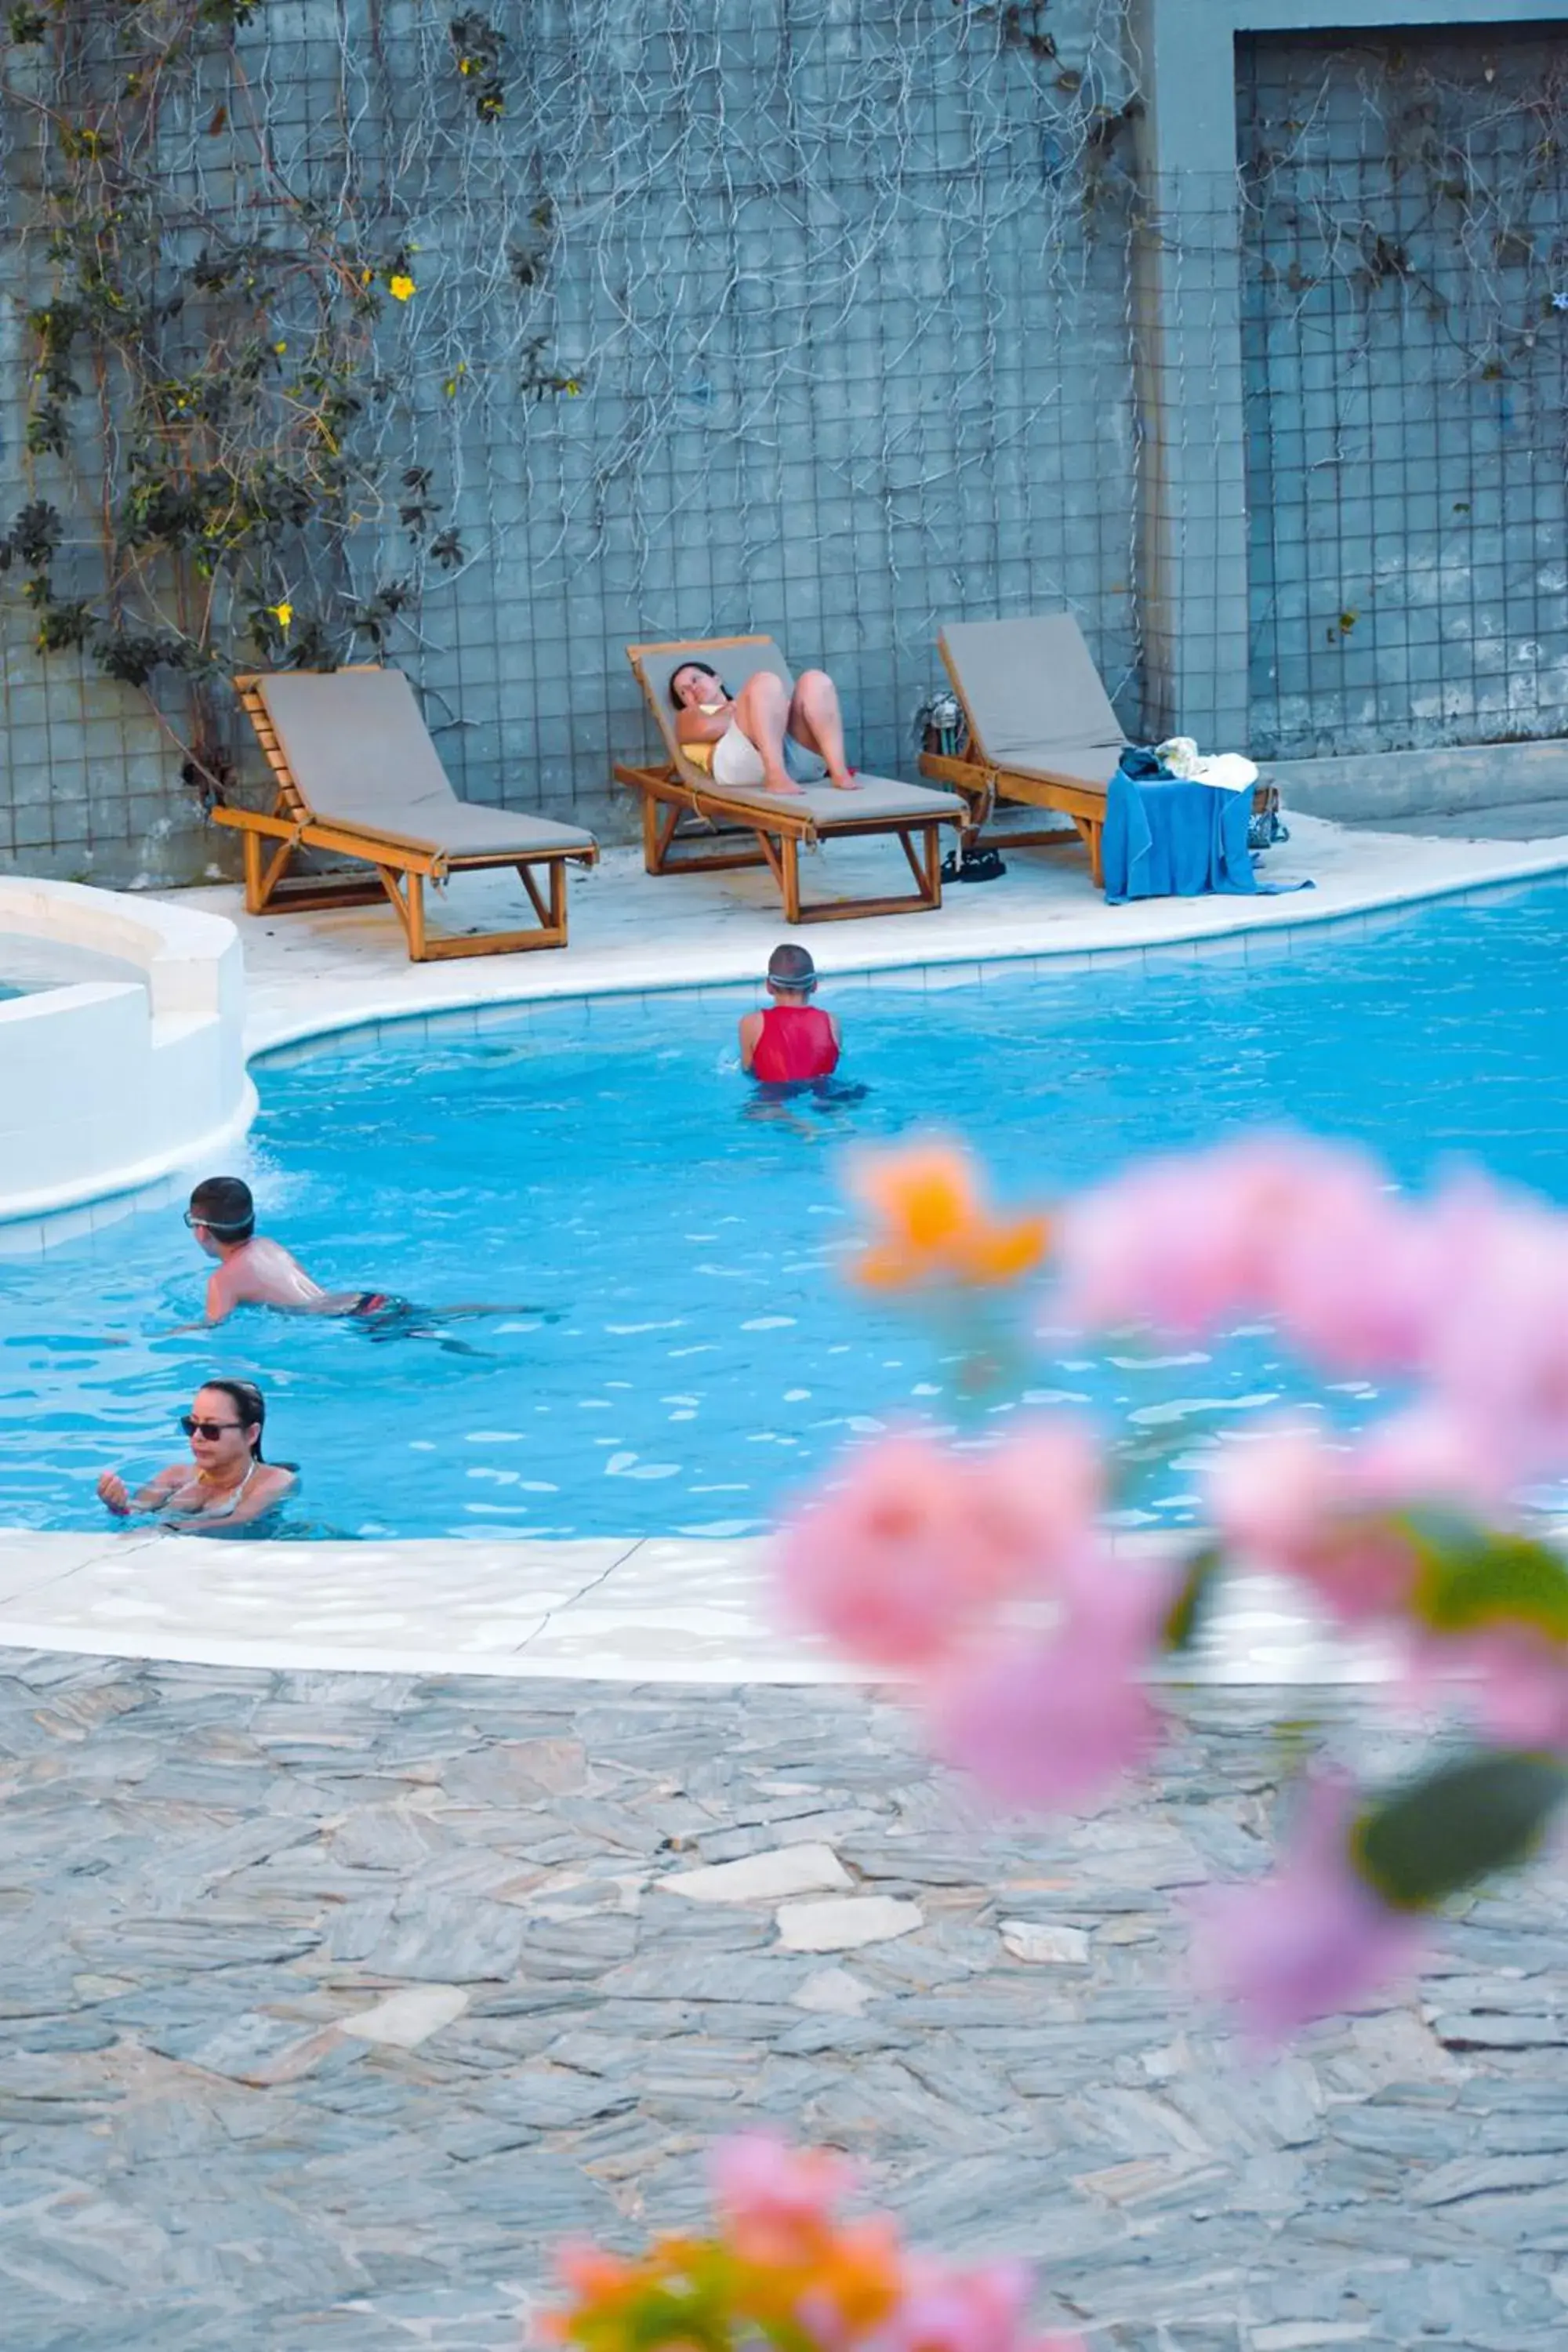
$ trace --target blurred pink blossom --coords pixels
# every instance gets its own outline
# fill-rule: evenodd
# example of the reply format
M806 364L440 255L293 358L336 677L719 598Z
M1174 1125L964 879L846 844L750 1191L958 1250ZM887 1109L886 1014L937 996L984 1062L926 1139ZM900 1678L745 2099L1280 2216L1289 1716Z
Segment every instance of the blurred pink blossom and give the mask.
M1051 1631L1008 1635L933 1695L938 1745L1005 1801L1067 1808L1096 1796L1149 1753L1161 1724L1143 1679L1174 1596L1173 1579L1093 1550L1079 1558L1061 1582L1062 1615Z
M1315 1219L1337 1235L1351 1230L1368 1239L1386 1223L1377 1166L1357 1150L1284 1134L1263 1134L1201 1152L1146 1161L1071 1203L1060 1220L1058 1254L1063 1279L1062 1310L1069 1322L1084 1329L1142 1324L1181 1339L1198 1336L1237 1314L1275 1310L1282 1260L1311 1234ZM1310 1313L1306 1278L1290 1287L1293 1301L1304 1316Z
M1437 1205L1436 1223L1443 1243L1443 1272L1437 1283L1426 1369L1434 1390L1454 1414L1483 1433L1521 1477L1553 1472L1568 1462L1568 1220L1533 1202L1510 1200L1479 1179L1449 1188Z
M849 2160L828 2150L795 2147L768 2133L734 2136L716 2143L710 2152L709 2169L714 2204L744 2259L784 2266L809 2254L812 2239L857 2185L858 2169Z
M785 1527L777 1556L777 1573L790 1612L861 1661L895 1666L930 1667L947 1655L997 1603L1022 1592L1047 1588L1063 1560L1089 1538L1100 1491L1098 1452L1088 1432L1066 1421L1025 1424L994 1453L963 1456L918 1434L894 1436L850 1458L844 1485Z
M1415 1966L1429 1926L1423 1916L1390 1908L1354 1869L1348 1848L1354 1792L1342 1777L1324 1776L1309 1784L1296 1841L1275 1875L1246 1885L1207 1889L1194 1901L1195 1972L1201 1986L1239 2009L1253 2041L1272 2046L1313 2019L1352 2006L1384 1983Z
M1415 1696L1425 1696L1434 1681L1463 1680L1477 1723L1494 1743L1527 1748L1568 1748L1568 1650L1525 1624L1499 1622L1457 1637L1435 1637L1422 1643L1415 1653L1410 1682Z
M1030 2288L1030 2274L1024 2265L1012 2263L966 2270L928 2256L915 2255L908 2263L905 2296L885 2326L868 2339L867 2352L1014 2352Z
M1092 1432L1082 1423L1061 1413L1020 1422L1004 1443L991 1452L967 1457L970 1484L969 1507L976 1532L1004 1558L1030 1559L1033 1570L1026 1581L1048 1586L1064 1562L1077 1555L1092 1534L1105 1492L1102 1454Z
M1436 1408L1424 1405L1388 1419L1357 1440L1331 1439L1305 1422L1281 1423L1221 1448L1208 1474L1208 1497L1213 1521L1225 1545L1253 1563L1302 1579L1341 1619L1352 1623L1399 1614L1409 1602L1420 1570L1416 1551L1390 1516L1425 1505L1439 1504L1482 1520L1498 1516L1507 1500L1507 1470L1484 1435Z
M1375 1163L1343 1149L1327 1156L1318 1150L1287 1212L1279 1214L1258 1301L1301 1355L1333 1373L1407 1372L1420 1363L1428 1343L1436 1286L1441 1280L1439 1245L1429 1210L1393 1194Z
M1329 1443L1318 1430L1304 1423L1282 1423L1221 1446L1213 1460L1206 1479L1210 1515L1222 1541L1253 1561L1289 1572L1304 1572L1305 1564L1315 1559L1323 1540L1325 1522L1345 1508L1352 1490L1347 1447Z
M1489 1429L1466 1420L1444 1403L1428 1398L1374 1423L1355 1443L1352 1479L1359 1497L1369 1507L1408 1508L1423 1503L1439 1505L1479 1522L1494 1521L1508 1514L1513 1486L1511 1458Z
M1031 2281L1025 2265L1008 2263L965 2269L917 2254L910 2259L908 2294L889 2322L867 2341L866 2352L1082 2352L1081 2339L1058 2335L1044 2339L1029 2336L1024 2323Z

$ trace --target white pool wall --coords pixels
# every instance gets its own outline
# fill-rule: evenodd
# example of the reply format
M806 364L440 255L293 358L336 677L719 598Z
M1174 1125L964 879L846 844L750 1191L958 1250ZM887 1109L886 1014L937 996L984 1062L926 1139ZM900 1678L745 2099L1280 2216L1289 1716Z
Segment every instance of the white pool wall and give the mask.
M0 932L35 937L134 966L141 979L65 984L0 1002L0 1255L29 1255L170 1196L188 1173L237 1144L253 1118L257 1097L246 1067L244 955L236 926L219 916L61 882L0 877Z

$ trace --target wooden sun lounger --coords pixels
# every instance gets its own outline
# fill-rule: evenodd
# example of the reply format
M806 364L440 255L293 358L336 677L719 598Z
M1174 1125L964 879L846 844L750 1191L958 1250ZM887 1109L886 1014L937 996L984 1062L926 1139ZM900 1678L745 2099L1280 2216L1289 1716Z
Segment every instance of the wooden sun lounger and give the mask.
M853 794L827 786L805 786L798 797L773 794L761 788L721 787L687 758L675 735L669 681L677 668L694 658L721 667L726 655L748 675L766 667L790 686L791 675L771 638L752 635L629 646L628 656L663 739L668 758L657 766L616 763L615 779L641 795L645 865L650 875L766 866L780 888L786 920L793 925L941 907L940 828L947 824L961 831L968 821L967 803L955 794L861 773ZM802 904L799 869L800 848L854 835L896 835L916 883L913 894ZM685 819L699 820L707 846L692 847L693 829L681 830Z
M921 753L920 771L963 793L972 812L965 842L972 842L1003 803L1065 814L1088 852L1092 882L1102 887L1101 844L1108 787L1127 741L1074 616L1064 611L1045 615L947 625L939 634L939 651L964 715L969 744L962 754ZM984 835L988 845L1053 847L1070 844L1074 835L1035 829ZM1278 793L1259 785L1253 804L1261 812L1278 805Z
M235 683L279 787L269 814L229 806L214 808L214 821L242 832L247 908L253 913L390 901L403 924L411 961L562 947L567 943L566 864L595 862L598 845L586 831L541 817L461 801L450 786L407 679L397 670L361 666L330 673L294 671L241 676ZM536 928L434 938L426 928L425 883L443 885L452 873L514 866L538 919ZM350 873L289 873L302 849L334 854L374 867L374 879Z

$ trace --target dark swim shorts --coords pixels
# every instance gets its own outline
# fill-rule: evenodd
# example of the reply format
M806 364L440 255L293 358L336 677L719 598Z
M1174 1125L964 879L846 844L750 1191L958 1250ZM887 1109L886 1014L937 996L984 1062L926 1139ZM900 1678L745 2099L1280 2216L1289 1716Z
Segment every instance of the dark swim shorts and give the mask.
M394 1294L370 1292L361 1295L350 1311L350 1318L366 1329L373 1338L391 1338L406 1332L418 1319L418 1311L405 1299Z

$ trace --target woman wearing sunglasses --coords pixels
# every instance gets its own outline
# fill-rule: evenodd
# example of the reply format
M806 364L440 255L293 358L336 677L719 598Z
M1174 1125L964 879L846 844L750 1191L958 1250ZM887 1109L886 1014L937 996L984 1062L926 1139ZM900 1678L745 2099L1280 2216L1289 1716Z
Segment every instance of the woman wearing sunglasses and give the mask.
M97 1493L108 1509L118 1517L150 1516L166 1526L221 1537L250 1526L276 1507L298 1483L291 1466L264 1463L261 1444L267 1409L260 1391L249 1382L220 1379L207 1381L196 1393L191 1412L180 1419L190 1443L191 1461L168 1467L133 1494L117 1473L106 1472L98 1479Z

